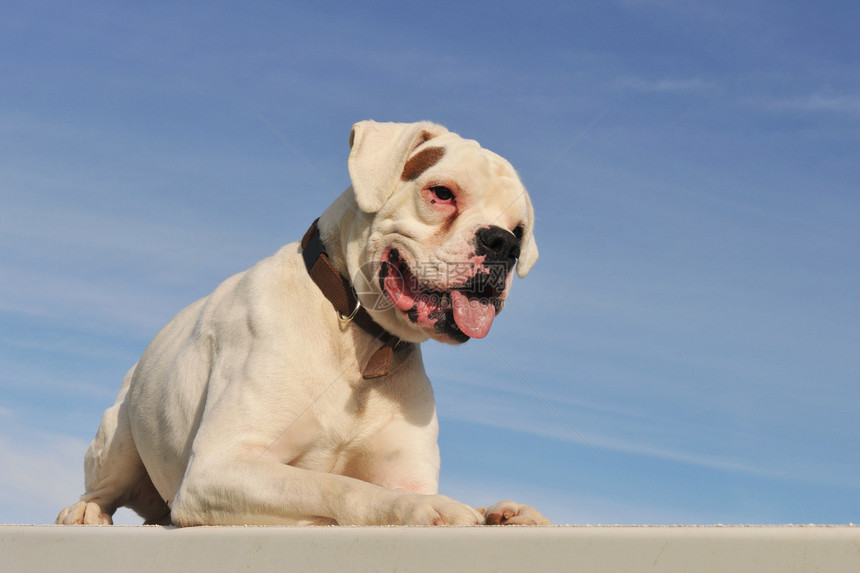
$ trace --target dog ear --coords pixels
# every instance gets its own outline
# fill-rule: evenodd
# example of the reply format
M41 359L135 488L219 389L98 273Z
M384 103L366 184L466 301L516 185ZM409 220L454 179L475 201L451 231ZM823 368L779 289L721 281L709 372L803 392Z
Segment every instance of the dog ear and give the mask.
M423 143L448 131L445 127L429 122L408 123L381 123L369 120L353 124L350 139L351 150L348 160L348 167L357 203L364 212L375 213L381 208L394 191L399 182L407 160L414 149Z
M520 253L517 264L517 275L521 278L525 277L538 259L539 255L533 231L534 227L534 214L531 202L527 193L523 194L527 204L528 216L527 224L522 237L520 249Z

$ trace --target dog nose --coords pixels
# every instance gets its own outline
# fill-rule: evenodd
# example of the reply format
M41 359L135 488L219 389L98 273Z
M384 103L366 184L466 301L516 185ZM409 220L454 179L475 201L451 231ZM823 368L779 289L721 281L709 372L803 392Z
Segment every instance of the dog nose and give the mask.
M479 247L477 255L485 255L490 259L507 261L518 258L520 254L520 239L508 230L492 225L491 226L479 229L476 233L477 245Z

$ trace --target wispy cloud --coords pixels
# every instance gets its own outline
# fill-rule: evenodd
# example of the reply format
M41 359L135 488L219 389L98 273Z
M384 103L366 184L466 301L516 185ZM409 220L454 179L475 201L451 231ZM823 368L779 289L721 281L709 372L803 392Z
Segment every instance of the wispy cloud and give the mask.
M454 384L437 384L440 416L545 438L564 441L601 452L614 452L679 463L726 473L778 479L803 479L826 484L856 487L857 483L844 468L836 468L834 462L821 462L831 466L831 472L822 470L822 465L810 464L800 470L793 459L773 458L768 453L773 447L766 437L757 437L730 428L648 414L644 412L546 395L558 411L576 427L575 432L559 421L546 405L527 388L518 388L496 384L491 388L474 377L467 376ZM728 454L709 450L716 434L734 443L744 445Z
M83 492L83 459L88 443L78 438L61 434L44 434L32 427L17 427L11 430L6 423L12 416L8 409L0 407L0 524L48 524L53 522L60 510L77 501ZM143 521L132 511L122 507L114 517L114 523L121 525L139 525Z
M25 437L19 430L14 438L10 435L0 435L0 502L0 523L52 523L60 509L76 501L82 492L83 484L83 455L87 443L71 437L59 435Z
M245 268L268 253L254 252L255 245L234 233L191 223L184 226L168 225L132 215L117 217L110 213L47 204L37 207L10 199L0 214L0 239L9 247L0 256L0 272L4 278L0 286L0 311L45 317L87 318L89 322L106 322L150 329L159 327L173 312L208 292L229 275ZM161 307L163 312L152 312Z
M665 93L685 93L706 91L715 89L717 85L716 83L699 78L644 78L636 76L628 76L617 79L614 84L616 89L640 92Z
M843 94L819 92L811 94L798 96L766 98L756 101L760 106L775 111L801 112L808 113L827 113L860 115L860 94L854 93Z

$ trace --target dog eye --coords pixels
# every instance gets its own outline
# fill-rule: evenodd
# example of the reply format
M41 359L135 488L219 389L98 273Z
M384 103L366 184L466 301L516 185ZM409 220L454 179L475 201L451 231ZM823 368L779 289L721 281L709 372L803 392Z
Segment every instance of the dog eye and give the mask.
M442 186L434 186L429 189L435 196L439 201L444 202L448 202L453 200L454 195L452 191L446 187Z
M512 232L515 237L520 240L522 239L524 232L523 227L521 226L517 226Z

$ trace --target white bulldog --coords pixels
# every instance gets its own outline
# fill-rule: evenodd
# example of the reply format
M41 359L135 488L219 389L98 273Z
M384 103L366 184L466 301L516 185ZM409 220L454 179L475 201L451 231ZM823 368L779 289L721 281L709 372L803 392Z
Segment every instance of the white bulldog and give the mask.
M534 508L509 501L478 509L437 494L440 459L437 441L438 427L432 388L424 370L418 343L430 338L453 344L486 336L506 297L514 264L523 278L539 256L532 233L534 219L529 197L511 165L499 156L432 123L397 124L366 121L353 125L348 163L352 184L322 215L299 243L292 243L250 269L226 280L213 293L183 310L162 329L124 379L115 404L106 411L85 459L85 495L58 515L58 524L109 524L116 507L128 506L150 523L179 525L259 524L420 525L549 524Z

